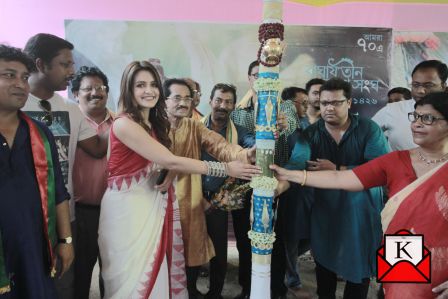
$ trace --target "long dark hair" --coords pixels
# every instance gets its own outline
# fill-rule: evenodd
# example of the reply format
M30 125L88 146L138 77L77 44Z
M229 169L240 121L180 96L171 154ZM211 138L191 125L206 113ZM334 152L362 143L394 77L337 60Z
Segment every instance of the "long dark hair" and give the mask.
M167 116L166 109L165 97L162 89L162 85L160 77L155 67L149 61L132 61L125 69L122 76L120 88L119 106L119 110L123 113L130 115L132 119L140 125L150 134L150 128L145 123L139 107L134 100L133 87L134 80L137 73L142 70L150 72L155 79L159 93L159 98L154 108L150 109L149 118L148 120L151 124L154 132L159 142L169 149L171 144L168 134L169 134L170 126Z

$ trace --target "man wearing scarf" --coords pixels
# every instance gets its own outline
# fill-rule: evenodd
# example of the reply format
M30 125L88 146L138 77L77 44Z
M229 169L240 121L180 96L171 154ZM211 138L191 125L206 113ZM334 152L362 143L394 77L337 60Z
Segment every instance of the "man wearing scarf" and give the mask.
M52 276L62 276L72 263L74 255L71 240L68 200L69 196L65 188L58 159L58 155L53 136L45 125L30 118L19 110L25 105L30 89L28 79L30 72L34 67L33 62L19 49L0 44L0 217L0 298L57 298ZM60 259L61 268L56 270L56 259Z
M220 161L227 162L237 160L245 162L254 162L255 154L255 148L249 150L228 142L217 133L206 128L204 124L188 117L191 110L193 92L185 80L173 78L165 81L163 85L163 93L166 97L167 113L171 128L169 136L172 142L171 151L176 155L196 159L201 159L201 152L205 150ZM207 233L202 187L201 175L192 174L182 174L170 173L159 188L164 188L177 174L177 180L175 185L176 195L179 202L180 217L185 250L187 285L190 299L203 297L197 289L196 284L199 273L200 266L206 264L215 254L212 242Z
M249 148L255 145L255 136L243 127L234 124L230 117L230 113L234 110L236 102L236 88L232 85L219 83L215 85L212 90L210 97L210 104L212 112L201 120L207 128L214 131L224 137L231 144L237 144L245 148ZM210 260L210 289L206 297L212 299L222 298L221 294L224 284L227 266L227 234L228 212L217 208L211 208L206 216L207 230L215 249L215 257ZM232 211L233 226L239 253L239 283L242 287L242 294L249 295L250 291L251 273L251 246L247 234L250 229L250 195L244 204L244 208ZM202 187L205 199L210 202L212 198L220 189L225 182L227 178L222 178L207 176L202 176ZM207 161L218 161L205 151L202 151L201 159Z

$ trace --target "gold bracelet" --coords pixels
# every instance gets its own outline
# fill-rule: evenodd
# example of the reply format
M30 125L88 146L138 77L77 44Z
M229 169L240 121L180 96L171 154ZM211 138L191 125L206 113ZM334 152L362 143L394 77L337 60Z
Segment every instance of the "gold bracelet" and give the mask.
M303 171L303 175L304 177L302 183L299 185L304 186L305 186L307 178L307 172L305 168Z

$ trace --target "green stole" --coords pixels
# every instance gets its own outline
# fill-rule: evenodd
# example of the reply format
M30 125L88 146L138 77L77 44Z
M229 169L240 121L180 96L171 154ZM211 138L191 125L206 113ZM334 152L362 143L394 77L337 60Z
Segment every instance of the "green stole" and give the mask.
M56 243L56 217L55 194L55 178L50 144L48 139L43 130L29 117L19 110L19 117L26 121L28 125L36 178L37 179L41 202L41 206L43 218L43 228L48 254L49 273L52 277L54 274L54 258L53 247ZM10 280L9 276L6 272L4 257L2 237L0 231L0 295L10 291Z

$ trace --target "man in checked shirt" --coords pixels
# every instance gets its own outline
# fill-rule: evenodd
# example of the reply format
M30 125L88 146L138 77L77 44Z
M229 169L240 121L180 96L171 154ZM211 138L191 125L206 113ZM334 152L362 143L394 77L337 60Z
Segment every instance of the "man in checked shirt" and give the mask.
M258 79L259 65L259 61L254 61L249 65L248 72L248 78L250 89L237 105L236 109L232 112L231 117L232 121L237 125L245 127L249 132L255 134L255 104L257 100L256 92L253 87L255 81ZM295 131L298 125L296 119L296 110L294 104L290 101L285 101L280 104L280 112L278 116L278 120L279 132L275 152L275 163L280 163L278 164L283 165L289 160L288 153L287 137Z

